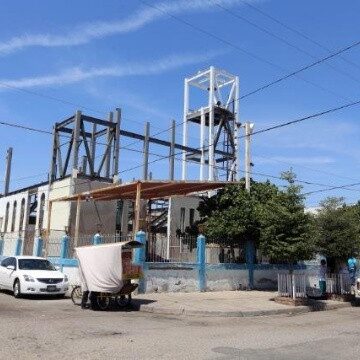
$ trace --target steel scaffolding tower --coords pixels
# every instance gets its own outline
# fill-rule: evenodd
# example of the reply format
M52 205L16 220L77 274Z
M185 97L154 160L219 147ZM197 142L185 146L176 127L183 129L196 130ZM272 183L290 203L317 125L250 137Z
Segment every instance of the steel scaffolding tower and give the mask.
M115 118L115 122L113 112L110 112L108 120L99 119L82 114L81 111L77 111L75 115L59 123L55 124L53 132L53 139L52 154L49 177L50 183L56 180L70 175L76 178L78 174L85 176L89 176L93 179L102 179L116 182L117 178L119 162L119 149L121 113L120 109L116 109Z
M193 161L199 164L199 176L200 180L205 180L206 176L209 181L217 180L218 176L218 171L219 167L225 171L228 180L240 180L239 155L239 134L240 130L239 113L239 78L225 71L211 66L208 70L198 72L196 75L185 79L184 90L183 146L187 148L189 139L189 126L191 123L201 125L197 128L200 133L200 153L189 152L185 150L182 155L182 179L187 180L187 166L189 161ZM190 92L195 90L195 88L200 89L200 94L190 97ZM195 104L195 110L191 110L195 102L200 103L200 107Z

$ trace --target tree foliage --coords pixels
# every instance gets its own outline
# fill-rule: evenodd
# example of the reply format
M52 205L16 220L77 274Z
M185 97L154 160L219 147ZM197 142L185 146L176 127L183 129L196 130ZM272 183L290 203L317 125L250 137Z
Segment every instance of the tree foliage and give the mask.
M295 185L295 175L291 171L282 174L282 178L289 183L284 190L278 191L277 196L271 199L261 207L260 222L261 226L260 239L260 247L261 251L274 261L279 262L295 263L296 261L310 259L314 251L314 243L312 233L312 220L310 215L305 212L304 198L301 194L301 186Z
M304 203L300 192L301 188L294 184L294 175L291 171L283 174L284 178L289 182L285 190L281 190L275 185L269 182L252 182L250 193L246 191L243 183L233 186L229 186L219 192L214 197L204 200L199 207L199 211L204 223L204 229L207 236L214 239L221 239L228 238L234 243L239 243L248 240L254 241L261 250L263 254L269 257L272 261L292 263L296 261L310 258L313 251L313 244L311 234L311 217L304 212Z
M360 245L360 204L352 205L350 206L345 204L343 198L329 197L320 203L321 207L315 219L315 235L317 250L326 256L335 260L336 261L344 261L350 256L356 253L359 253Z

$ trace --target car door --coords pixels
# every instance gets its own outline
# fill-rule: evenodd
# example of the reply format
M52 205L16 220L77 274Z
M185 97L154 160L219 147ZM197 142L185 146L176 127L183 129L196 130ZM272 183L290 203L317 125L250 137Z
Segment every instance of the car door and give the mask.
M7 288L6 284L7 282L6 277L7 279L8 273L8 271L7 266L10 265L10 258L6 258L1 262L0 267L0 286L3 288Z
M9 257L5 267L2 267L2 270L4 274L3 277L3 287L7 289L12 290L13 286L13 282L16 274L16 259L13 257ZM10 265L13 266L14 266L15 270L9 269L6 267Z
M18 267L17 265L17 261L15 257L11 257L13 258L10 258L10 265L14 266L14 269L16 270L8 270L9 272L8 283L8 287L11 291L13 288L13 286L15 278L17 275L17 271Z

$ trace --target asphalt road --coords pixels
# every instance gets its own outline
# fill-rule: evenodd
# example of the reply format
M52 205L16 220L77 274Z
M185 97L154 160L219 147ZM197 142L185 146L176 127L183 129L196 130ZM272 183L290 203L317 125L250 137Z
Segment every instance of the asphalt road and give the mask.
M163 316L133 311L94 312L90 310L83 310L71 304L71 300L33 299L15 299L8 293L0 292L0 359L164 359L254 359L258 360L319 359L352 359L358 359L360 352L360 308L349 308L333 311L310 313L294 316L279 316L247 318L216 318Z

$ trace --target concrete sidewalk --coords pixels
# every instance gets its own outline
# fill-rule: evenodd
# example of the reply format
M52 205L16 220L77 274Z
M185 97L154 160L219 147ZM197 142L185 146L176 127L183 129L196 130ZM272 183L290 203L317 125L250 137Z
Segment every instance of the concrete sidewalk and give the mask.
M298 314L312 311L329 310L346 307L350 307L351 303L327 300L328 301L317 301L311 306L291 306L279 304L272 300L277 294L276 292L256 291L224 291L220 292L206 292L202 293L198 292L190 293L155 293L136 295L134 298L134 304L138 306L140 311L161 314L186 315L212 316L225 317L245 317L269 315L284 314Z

